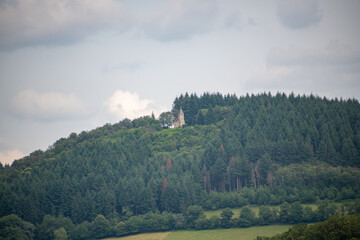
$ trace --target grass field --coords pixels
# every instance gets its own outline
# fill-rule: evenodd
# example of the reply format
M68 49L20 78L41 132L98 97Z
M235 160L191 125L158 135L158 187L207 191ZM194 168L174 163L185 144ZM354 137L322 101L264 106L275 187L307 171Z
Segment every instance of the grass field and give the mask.
M264 236L272 236L278 233L286 232L292 225L271 225L269 226L262 226L246 228L217 229L215 230L190 231L175 231L170 233L164 240L184 240L182 239L191 240L252 240L261 235Z
M220 218L220 215L223 210L224 209L219 209L217 210L212 210L204 211L206 218L210 218L212 216L219 216ZM235 208L230 210L234 211L232 212L234 213L233 218L235 217L239 217L241 209L242 208ZM300 204L304 207L306 207L308 206L312 208L312 210L316 210L317 209L317 205L315 204ZM259 206L250 206L250 207L255 214L257 216L258 216L259 208ZM275 205L277 206L270 206L268 207L280 209L280 205Z
M256 238L256 236L270 236L287 231L292 225L271 225L269 226L259 226L247 228L216 229L214 230L189 231L185 230L181 231L166 232L154 233L149 233L139 234L130 236L115 238L107 238L103 240L185 240L248 240L252 240Z
M219 240L252 240L258 236L270 236L287 231L292 225L271 225L269 226L258 226L247 228L216 229L214 230L190 231L185 230L181 231L151 233L138 234L124 237L114 238L108 238L105 240L180 240L184 239L189 240ZM206 218L210 218L210 217L215 215L220 217L220 215L223 209L218 210L204 211ZM239 217L241 208L235 208L231 209L234 213L233 217ZM318 209L316 204L302 204L303 207L310 207L314 210ZM259 206L249 206L257 216L259 211ZM275 208L280 209L280 205L275 206L268 206Z
M123 237L111 238L107 238L103 240L162 240L166 238L170 232L157 232L155 233L146 233L134 235Z

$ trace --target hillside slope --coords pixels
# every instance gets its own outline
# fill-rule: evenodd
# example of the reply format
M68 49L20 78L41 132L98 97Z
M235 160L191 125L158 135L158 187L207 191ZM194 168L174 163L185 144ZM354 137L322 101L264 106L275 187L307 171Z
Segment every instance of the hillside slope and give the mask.
M158 120L152 117L144 117L131 121L126 119L113 125L109 124L89 132L73 133L67 138L58 139L47 151L38 150L9 166L0 166L0 217L13 213L32 223L40 223L45 215L62 216L68 217L75 223L91 221L100 213L109 219L130 214L142 214L153 211L183 212L188 206L197 204L209 209L225 207L240 207L246 204L279 204L283 202L313 202L319 199L330 199L339 200L360 197L360 103L355 100L329 100L311 96L299 96L280 94L273 96L266 94L238 97L233 95L207 94L200 96L185 94L175 99L173 111L175 115L180 107L184 110L186 127L176 129L162 129Z

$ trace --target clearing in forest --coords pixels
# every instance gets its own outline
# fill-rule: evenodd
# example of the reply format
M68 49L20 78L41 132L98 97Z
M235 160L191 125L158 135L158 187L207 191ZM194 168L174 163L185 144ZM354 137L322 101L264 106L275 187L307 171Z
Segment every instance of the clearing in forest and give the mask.
M163 240L167 237L170 232L157 232L153 233L145 233L134 235L123 237L107 238L103 240Z
M164 240L184 240L182 239L191 240L252 240L256 238L256 236L272 236L278 233L282 233L288 230L292 225L271 225L267 226L261 226L245 228L216 229L214 230L189 231L175 231L170 233Z

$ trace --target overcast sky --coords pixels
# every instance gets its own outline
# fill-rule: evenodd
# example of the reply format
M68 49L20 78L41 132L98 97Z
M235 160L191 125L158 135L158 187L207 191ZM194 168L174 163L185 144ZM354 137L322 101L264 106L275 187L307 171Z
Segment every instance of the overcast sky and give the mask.
M331 98L360 98L360 1L304 0L246 1L228 0L31 0L0 0L0 161L5 164L39 149L45 150L61 137L68 137L70 133L93 129L108 123L115 123L127 117L131 119L149 114L153 111L156 115L171 108L174 98L185 92L200 94L206 92L234 93L239 96L247 93L278 92L301 94L314 94Z

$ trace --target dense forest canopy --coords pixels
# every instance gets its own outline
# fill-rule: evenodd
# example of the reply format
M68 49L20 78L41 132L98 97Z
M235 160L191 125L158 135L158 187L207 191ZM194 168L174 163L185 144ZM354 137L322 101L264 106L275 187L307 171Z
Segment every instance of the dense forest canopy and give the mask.
M15 214L29 223L40 224L46 215L67 217L77 224L93 220L100 214L108 219L125 218L135 215L158 211L163 212L184 213L189 206L199 205L206 209L243 206L247 204L275 204L299 202L310 203L320 199L340 200L360 198L360 103L354 99L328 99L315 96L298 96L279 93L273 96L269 93L241 96L204 93L200 96L186 93L174 100L172 112L175 117L181 107L185 116L186 127L163 129L159 121L150 115L133 120L126 119L114 124L109 124L88 132L73 133L67 138L58 139L47 151L38 150L8 166L0 166L0 217Z

